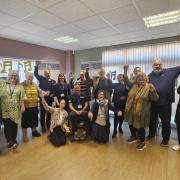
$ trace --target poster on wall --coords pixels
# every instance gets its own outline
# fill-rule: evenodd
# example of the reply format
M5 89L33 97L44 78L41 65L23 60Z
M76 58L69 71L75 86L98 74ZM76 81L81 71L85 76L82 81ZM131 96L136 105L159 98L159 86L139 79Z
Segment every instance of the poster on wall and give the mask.
M17 70L19 73L21 83L25 78L25 73L28 72L32 72L33 74L34 70L35 60L16 59L10 58L0 58L0 78L5 78L7 77L10 70Z
M98 73L99 71L102 67L102 62L100 61L89 61L87 62L81 62L81 70L86 71L84 70L88 67L89 68L89 72L90 76L94 77L92 76L98 76Z

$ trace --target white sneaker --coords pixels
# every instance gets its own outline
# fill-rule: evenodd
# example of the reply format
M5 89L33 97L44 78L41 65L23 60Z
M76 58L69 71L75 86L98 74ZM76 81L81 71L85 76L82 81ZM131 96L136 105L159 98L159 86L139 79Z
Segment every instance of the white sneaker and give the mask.
M171 148L176 151L180 150L180 145L176 145Z

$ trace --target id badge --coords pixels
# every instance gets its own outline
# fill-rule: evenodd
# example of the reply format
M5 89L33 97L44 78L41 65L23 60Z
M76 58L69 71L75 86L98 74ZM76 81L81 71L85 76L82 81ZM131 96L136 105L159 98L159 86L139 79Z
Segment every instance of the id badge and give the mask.
M64 93L61 93L60 96L63 97L65 96Z
M78 105L78 109L81 109L82 107L82 105Z

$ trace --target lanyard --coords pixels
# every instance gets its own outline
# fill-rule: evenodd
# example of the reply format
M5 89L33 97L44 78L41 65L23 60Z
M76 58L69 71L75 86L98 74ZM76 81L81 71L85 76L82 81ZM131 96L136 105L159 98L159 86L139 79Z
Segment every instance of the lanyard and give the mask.
M9 83L9 94L12 99L12 96L14 93L16 86L16 84L12 89L11 86Z
M61 86L61 84L59 87L62 93L64 90L64 85Z
M80 98L80 97L79 95L77 101L78 99L78 105L81 105Z

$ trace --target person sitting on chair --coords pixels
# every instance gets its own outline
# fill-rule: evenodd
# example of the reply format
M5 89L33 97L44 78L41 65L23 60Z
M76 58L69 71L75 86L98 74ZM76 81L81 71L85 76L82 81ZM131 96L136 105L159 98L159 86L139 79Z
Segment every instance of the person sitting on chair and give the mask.
M71 96L69 100L69 107L71 111L69 115L69 119L72 126L72 132L74 135L74 139L76 140L85 139L86 136L89 130L89 121L87 109L88 107L88 99L81 93L81 89L79 84L77 83L75 83L74 88L74 92ZM79 127L82 126L84 127L84 131L80 132L78 131L78 127Z
M66 144L66 133L70 133L70 129L67 125L67 121L68 113L64 110L65 106L65 100L63 99L60 100L59 104L59 108L53 108L47 104L44 97L47 94L39 93L39 95L42 99L42 103L46 111L51 113L51 120L50 129L50 133L48 137L52 144L58 147L62 145Z

